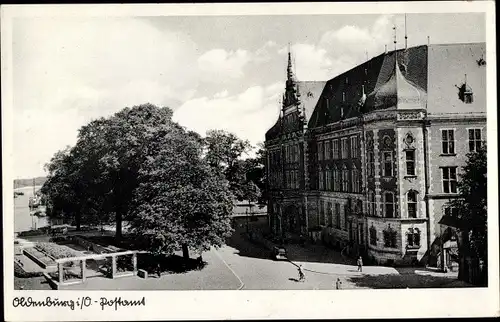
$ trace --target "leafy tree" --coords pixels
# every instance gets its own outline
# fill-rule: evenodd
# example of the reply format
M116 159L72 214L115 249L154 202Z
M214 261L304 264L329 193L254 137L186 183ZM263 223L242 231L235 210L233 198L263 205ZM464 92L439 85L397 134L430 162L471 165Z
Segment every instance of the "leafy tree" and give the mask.
M206 249L211 245L220 246L231 231L229 220L232 196L226 179L220 172L209 166L207 159L202 157L204 142L198 134L184 129L172 120L172 111L167 108L159 108L150 104L146 104L122 110L110 117L95 120L80 129L77 142L73 148L57 153L48 165L49 179L44 187L54 208L66 211L79 220L83 219L95 223L114 219L116 223L116 237L121 238L122 220L129 220L133 232L146 248L158 254L171 251L182 247L187 257L187 245L200 250Z
M487 149L485 144L477 152L469 153L468 158L459 179L458 184L459 198L450 202L449 205L459 210L454 215L460 223L464 238L460 247L461 257L469 255L484 262L484 267L487 268ZM463 278L464 268L461 264L460 271Z
M223 175L229 182L231 191L237 200L262 201L262 192L265 188L264 173L264 166L262 162L262 156L260 155L256 158L249 158L243 159L244 154L248 153L252 147L248 141L239 139L235 134L221 130L212 130L207 132L205 143L206 153L205 157L211 167Z
M192 133L187 133L180 127L158 129L159 135L150 143L145 162L139 173L139 179L140 183L135 195L131 226L137 238L141 239L146 247L155 254L170 253L177 249L183 248L184 256L189 257L187 245L201 252L208 249L212 246L221 246L227 236L231 233L230 216L232 209L232 201L227 180L218 172L209 166L206 160L202 158L202 147L199 136Z

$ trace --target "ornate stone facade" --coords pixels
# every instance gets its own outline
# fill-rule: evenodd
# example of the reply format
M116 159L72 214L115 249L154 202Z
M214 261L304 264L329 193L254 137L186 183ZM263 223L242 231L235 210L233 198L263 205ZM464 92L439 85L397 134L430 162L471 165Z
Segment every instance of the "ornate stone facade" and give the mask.
M309 101L292 72L289 59L283 108L277 123L266 133L266 147L269 154L275 156L268 159L268 176L275 179L270 184L269 212L271 228L276 235L293 240L302 236L331 246L354 256L362 255L378 263L411 264L417 263L435 265L442 251L443 238L438 222L447 208L447 202L457 196L454 188L459 167L464 165L467 152L475 145L474 140L486 140L486 107L483 103L485 70L478 67L473 58L484 50L484 44L456 44L443 48L439 45L409 48L402 56L399 51L383 54L324 83L317 82L316 96ZM459 78L455 64L462 64L474 93L474 101L461 101L456 94L445 90L452 83L447 78ZM444 62L440 58L443 51L456 53ZM291 144L299 146L291 156L285 147ZM297 175L288 175L289 171L298 171ZM443 112L443 104L449 108Z

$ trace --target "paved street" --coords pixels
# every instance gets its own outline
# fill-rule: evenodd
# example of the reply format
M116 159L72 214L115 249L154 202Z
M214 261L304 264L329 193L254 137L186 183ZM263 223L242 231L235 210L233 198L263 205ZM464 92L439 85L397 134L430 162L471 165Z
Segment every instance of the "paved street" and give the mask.
M201 270L178 274L165 274L160 278L151 275L148 279L143 279L136 276L113 279L98 277L87 279L86 284L71 285L70 289L100 290L257 290L330 290L335 289L335 281L340 278L343 289L365 288L391 288L452 287L469 286L456 280L456 273L445 274L422 268L397 268L378 266L363 266L363 272L359 272L351 259L345 258L335 251L319 245L310 245L306 248L293 245L287 247L290 261L276 261L271 258L270 251L248 240L241 231L236 231L224 247L204 253L203 258L208 264ZM302 265L305 271L306 282L297 282L298 274L297 265Z
M217 251L220 256L240 279L244 284L243 290L282 290L297 289L322 290L335 289L335 281L340 278L343 289L363 288L422 287L447 287L468 286L458 282L456 273L445 274L422 268L397 268L378 266L363 267L363 272L358 272L352 260L344 258L337 252L319 245L313 245L308 248L292 245L287 248L291 262L285 261L275 261L271 259L270 252L248 241L241 232L235 232L226 246ZM306 282L297 282L298 274L296 265L302 265L305 271L306 277Z

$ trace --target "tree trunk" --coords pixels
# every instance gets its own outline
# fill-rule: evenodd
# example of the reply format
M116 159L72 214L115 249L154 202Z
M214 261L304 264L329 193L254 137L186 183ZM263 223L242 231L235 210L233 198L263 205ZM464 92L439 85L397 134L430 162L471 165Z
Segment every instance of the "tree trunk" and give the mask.
M81 230L81 214L79 213L77 213L75 217L76 230L79 231Z
M123 218L121 210L120 210L116 212L116 230L115 237L118 241L119 240L122 238L122 218Z
M188 258L189 260L189 251L188 246L187 244L183 244L182 246L183 258L187 260Z

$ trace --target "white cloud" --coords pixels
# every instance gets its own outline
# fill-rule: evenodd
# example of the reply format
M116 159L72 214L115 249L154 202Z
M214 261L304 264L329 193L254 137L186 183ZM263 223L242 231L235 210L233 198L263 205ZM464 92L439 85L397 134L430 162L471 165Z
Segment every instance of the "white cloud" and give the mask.
M219 99L219 98L223 98L227 97L229 93L228 94L228 90L224 90L220 92L216 92L218 93L214 94L214 98Z
M277 91L277 84L272 84L266 87L256 86L247 89L243 92L237 95L212 99L205 97L196 98L186 102L174 112L174 119L182 125L204 136L207 130L214 129L223 129L235 133L239 138L247 139L254 145L264 140L265 133L276 121L279 107L277 103L273 98Z
M277 46L277 44L273 41L267 41L263 46L256 50L253 59L256 63L260 63L267 62L271 59L271 50Z
M298 43L291 46L294 67L298 80L325 80L330 79L343 72L366 60L366 53L371 57L382 52L385 44L392 43L393 37L393 23L395 22L399 29L403 31L401 19L395 21L392 15L381 15L370 28L363 28L351 25L345 25L340 28L326 32L321 38L317 44L312 44ZM277 51L282 57L288 53L288 47L284 47Z
M310 80L325 80L332 77L331 76L332 61L326 50L315 45L298 43L291 46L293 65L298 79L303 81ZM279 54L284 55L288 53L288 47L284 47L278 51Z
M371 28L361 28L357 26L346 25L338 29L326 32L322 37L319 43L320 46L327 49L333 53L337 52L340 55L348 55L354 58L357 64L364 60L367 51L370 57L379 54L384 50L386 44L392 44L393 40L393 30L392 28L395 22L399 30L403 30L401 24L400 20L395 20L393 15L382 15L376 20Z
M239 49L235 51L227 51L223 49L213 49L201 55L198 59L198 69L205 74L204 76L206 80L214 81L212 80L222 81L239 78L244 75L243 70L252 57L249 52L245 50Z
M78 128L96 117L112 114L124 107L150 102L161 106L176 106L193 96L198 84L196 69L196 48L189 38L181 34L159 30L140 20L121 18L77 20L36 18L18 20L14 27L13 61L14 85L14 119L16 128L14 157L16 161L14 171L16 176L42 175L42 164L48 161L53 154L66 145L75 143Z

